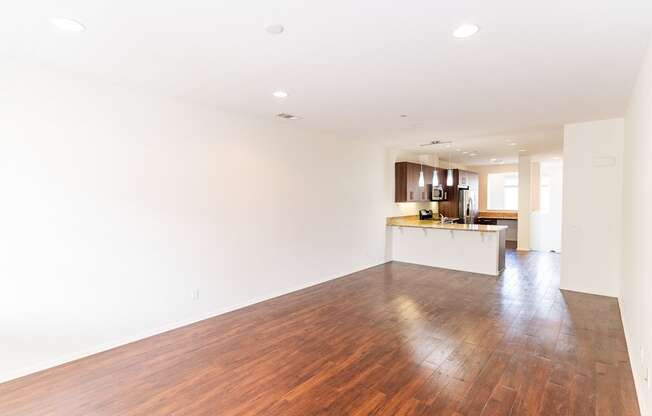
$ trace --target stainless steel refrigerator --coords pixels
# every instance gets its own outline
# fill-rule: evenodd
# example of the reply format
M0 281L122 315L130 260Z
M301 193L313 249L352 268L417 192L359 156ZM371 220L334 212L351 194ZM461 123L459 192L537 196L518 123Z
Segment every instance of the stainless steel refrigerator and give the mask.
M467 224L473 224L478 213L477 210L477 195L474 191L467 188L459 188L459 208L460 222Z

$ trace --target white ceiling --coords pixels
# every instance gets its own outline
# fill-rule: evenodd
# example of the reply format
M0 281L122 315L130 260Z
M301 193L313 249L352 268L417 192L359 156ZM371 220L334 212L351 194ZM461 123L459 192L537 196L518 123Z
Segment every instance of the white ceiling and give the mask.
M465 165L504 164L517 163L519 155L530 156L535 160L551 160L562 155L563 135L563 128L541 128L529 131L507 132L505 134L484 136L468 136L461 138L450 138L441 140L451 143L426 146L420 145L431 141L427 139L418 144L401 144L392 147L418 155L434 155L443 160Z
M216 106L221 109L269 117L281 112L299 115L302 120L286 121L340 134L409 147L437 138L455 139L455 146L480 151L482 157L514 157L514 148L500 149L506 138L515 140L532 152L559 152L562 123L622 116L652 25L652 2L648 0L572 0L550 1L500 0L416 0L400 2L393 0L275 0L225 2L214 0L20 0L6 3L0 14L0 54L9 56ZM80 34L56 32L47 21L52 16L72 17L84 23L89 30ZM468 39L454 39L450 33L463 21L480 25L480 33ZM275 37L263 30L269 24L284 24L286 32ZM282 101L271 96L272 91L283 89L291 95ZM465 163L483 163L483 158Z

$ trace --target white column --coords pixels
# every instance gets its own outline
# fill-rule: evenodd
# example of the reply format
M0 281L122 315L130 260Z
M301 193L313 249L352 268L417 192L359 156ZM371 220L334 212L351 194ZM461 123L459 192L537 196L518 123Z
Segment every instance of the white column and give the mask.
M564 125L563 162L562 241L561 278L560 286L564 289L615 297L620 296L621 271L622 230L620 221L622 212L623 160L625 125L623 119L605 120ZM641 203L637 212L642 215L637 221L647 221L647 207ZM609 190L609 198L604 197L604 189ZM605 213L601 207L606 208L608 218L605 222ZM649 126L649 115L645 114L646 122Z
M519 175L519 198L518 221L518 230L517 249L526 251L530 250L530 232L531 178L531 160L529 156L519 156L519 163L518 171Z

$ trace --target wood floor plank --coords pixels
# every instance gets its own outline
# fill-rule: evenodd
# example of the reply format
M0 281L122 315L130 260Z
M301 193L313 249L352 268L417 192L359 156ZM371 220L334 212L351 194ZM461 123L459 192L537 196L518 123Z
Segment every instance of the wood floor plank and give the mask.
M474 382L464 399L458 411L462 415L476 415L482 412L499 382L510 360L511 356L505 352L496 351L491 356Z
M559 254L508 250L505 270L498 278L396 262L388 263L29 376L0 385L0 416L54 415L189 416L410 415L500 416L516 415L639 415L617 299L559 290Z
M539 413L543 415L552 415L565 416L570 414L570 401L568 389L561 386L555 383L549 382L546 384L542 400L541 409Z
M509 415L510 413L516 397L516 391L501 385L495 386L495 388L480 416L496 416Z

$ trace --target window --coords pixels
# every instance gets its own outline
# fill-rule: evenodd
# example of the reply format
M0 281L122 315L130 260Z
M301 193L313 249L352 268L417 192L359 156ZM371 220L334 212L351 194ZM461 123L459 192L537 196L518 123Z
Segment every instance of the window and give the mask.
M496 173L488 174L487 185L487 208L490 210L518 210L518 172L508 172L506 173Z

